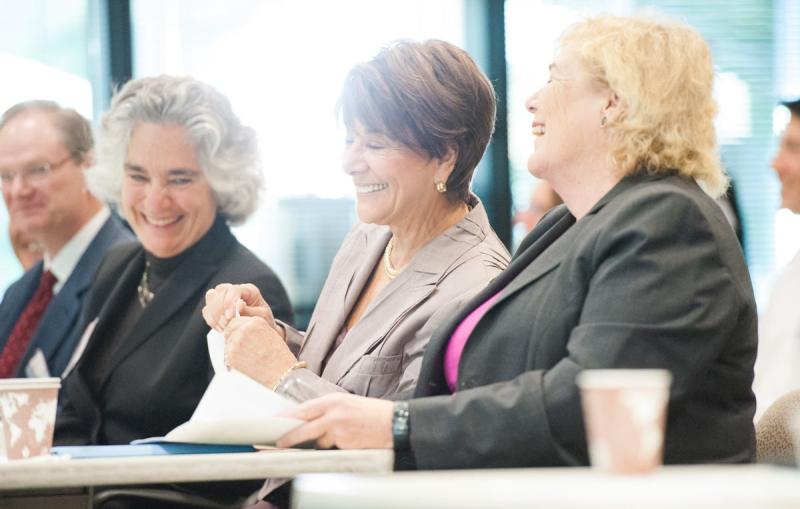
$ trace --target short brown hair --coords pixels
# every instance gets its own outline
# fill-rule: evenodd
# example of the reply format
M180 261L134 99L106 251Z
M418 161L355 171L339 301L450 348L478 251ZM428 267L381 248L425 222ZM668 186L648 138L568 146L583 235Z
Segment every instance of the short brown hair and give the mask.
M421 42L402 40L385 47L372 60L354 66L346 77L339 103L344 124L352 130L356 121L369 131L383 134L417 152L433 158L443 158L451 148L456 151L455 167L446 183L448 199L469 202L469 188L473 173L484 152L494 130L496 107L495 93L490 82L467 53L453 44L438 39Z
M53 114L55 118L55 124L61 133L64 146L66 147L74 161L81 163L94 147L94 143L90 122L72 108L64 108L54 101L44 100L33 100L16 104L8 109L0 119L0 131L14 118L29 111L45 111Z

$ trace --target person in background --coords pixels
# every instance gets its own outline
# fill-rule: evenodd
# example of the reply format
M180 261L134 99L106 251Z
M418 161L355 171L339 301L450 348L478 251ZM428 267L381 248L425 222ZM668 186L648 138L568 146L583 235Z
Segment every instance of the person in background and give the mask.
M269 298L263 299L252 286L221 285L208 293L204 314L209 325L225 333L228 364L278 392L298 401L338 391L384 398L411 393L417 381L423 353L435 327L498 275L508 263L508 253L491 227L482 203L470 190L473 174L493 132L496 108L493 87L466 52L448 42L433 40L423 42L401 41L389 46L368 62L356 65L347 75L340 100L342 118L347 131L342 162L343 170L353 181L360 221L347 236L334 260L306 333L272 320ZM262 496L278 485L269 481ZM233 318L238 306L242 316Z
M126 444L132 440L163 435L189 419L213 375L206 338L209 329L201 317L205 289L224 281L250 281L273 302L275 315L289 322L293 316L286 292L274 273L235 238L228 225L242 223L257 207L262 178L255 132L238 121L227 98L211 86L188 77L161 76L130 81L117 92L99 130L98 165L87 174L93 189L116 206L136 234L137 242L126 243L110 251L98 270L84 315L86 343L76 353L74 368L66 375L60 394L62 409L57 418L54 442L59 445Z
M513 223L519 225L523 228L525 235L530 232L546 213L553 208L564 202L546 181L542 180L535 185L530 196L528 208L516 213L513 218Z
M600 16L574 24L562 34L547 84L527 100L535 149L527 162L533 175L548 181L565 202L546 215L522 243L507 269L436 331L425 354L414 399L393 402L342 394L328 395L302 404L286 414L307 421L277 441L283 448L314 439L319 447L358 448L394 448L397 468L441 469L587 465L589 460L576 376L585 369L658 368L672 372L664 449L665 463L731 463L755 460L752 381L757 339L755 300L740 246L718 205L698 184L715 196L723 193L728 183L718 159L713 120L716 109L711 95L714 72L709 47L696 31L680 23L635 17Z
M6 111L0 119L0 184L12 227L12 245L23 247L32 244L41 248L43 260L33 263L20 278L8 288L0 305L0 378L60 376L64 371L82 332L79 319L90 286L103 256L115 244L132 238L129 232L87 188L84 173L93 163L93 138L89 122L73 109L63 108L54 102L39 100L17 104ZM15 245L15 230L27 237L27 241Z
M42 259L43 255L42 247L37 243L32 240L28 234L11 222L9 224L9 238L15 255L22 266L24 271L26 271L33 267L36 263Z
M797 362L800 358L800 267L800 253L797 253L787 266L781 270L771 290L766 310L760 321L759 332L759 349L755 372L754 389L757 401L756 419L760 417L773 402L785 394L800 387L800 374L797 368ZM790 120L783 132L778 150L772 162L772 167L777 174L781 185L781 207L800 215L800 99L783 103L791 112Z

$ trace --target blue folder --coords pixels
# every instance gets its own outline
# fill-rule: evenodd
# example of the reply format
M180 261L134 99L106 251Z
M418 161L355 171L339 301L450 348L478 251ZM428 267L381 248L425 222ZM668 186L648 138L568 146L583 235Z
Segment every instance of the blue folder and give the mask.
M180 443L159 442L155 443L120 445L59 446L53 447L50 455L59 456L68 456L74 459L141 456L189 454L237 453L256 452L255 448L249 445L192 444Z

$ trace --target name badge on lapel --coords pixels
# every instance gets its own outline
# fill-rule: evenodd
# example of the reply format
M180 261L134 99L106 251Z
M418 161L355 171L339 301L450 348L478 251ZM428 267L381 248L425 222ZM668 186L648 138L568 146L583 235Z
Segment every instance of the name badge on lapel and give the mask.
M25 376L29 378L45 378L50 377L50 375L46 360L42 350L37 348L24 369Z

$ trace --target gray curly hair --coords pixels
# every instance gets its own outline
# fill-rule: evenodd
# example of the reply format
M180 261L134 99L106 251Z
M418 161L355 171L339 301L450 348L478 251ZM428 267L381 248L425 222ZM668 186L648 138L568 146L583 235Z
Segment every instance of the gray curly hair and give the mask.
M229 100L213 87L190 77L162 76L133 80L127 83L113 97L109 111L103 115L97 141L97 165L86 173L90 189L98 196L112 204L119 212L127 148L134 128L141 123L176 124L182 127L197 153L198 159L209 183L220 213L233 225L242 223L257 207L263 183L256 133L252 128L243 125L233 112Z

